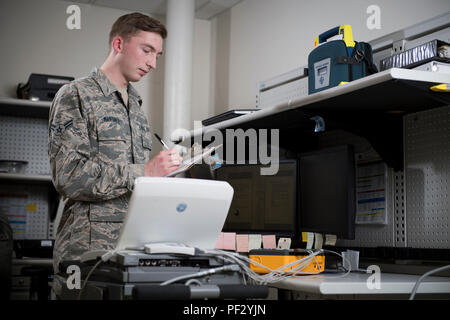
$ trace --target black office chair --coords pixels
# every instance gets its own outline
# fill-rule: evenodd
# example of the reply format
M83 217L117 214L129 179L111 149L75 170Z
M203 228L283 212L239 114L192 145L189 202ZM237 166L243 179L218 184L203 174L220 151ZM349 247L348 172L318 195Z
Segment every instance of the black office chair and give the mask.
M9 300L10 298L11 287L12 273L12 264L13 242L13 233L7 218L4 214L0 212L0 273L0 300Z
M38 300L40 301L45 300L49 300L51 287L49 285L50 278L53 274L53 267L39 266L26 266L21 269L21 274L25 276L29 276L31 278L30 289L30 300Z

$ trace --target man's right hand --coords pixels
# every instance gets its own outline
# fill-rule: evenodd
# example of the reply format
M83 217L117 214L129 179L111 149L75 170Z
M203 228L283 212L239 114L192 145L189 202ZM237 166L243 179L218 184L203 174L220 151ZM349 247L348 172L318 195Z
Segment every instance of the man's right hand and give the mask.
M164 150L158 153L155 157L151 159L145 164L145 168L144 175L152 177L163 177L175 170L178 169L182 161L181 157L175 149L170 149L168 150Z

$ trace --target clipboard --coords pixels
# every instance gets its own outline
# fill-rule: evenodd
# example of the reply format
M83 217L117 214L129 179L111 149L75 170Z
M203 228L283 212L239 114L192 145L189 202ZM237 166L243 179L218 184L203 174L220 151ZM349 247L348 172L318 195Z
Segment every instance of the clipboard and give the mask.
M214 151L218 150L222 145L221 143L220 145L213 147L209 148L205 148L202 152L195 155L186 159L180 164L179 168L171 172L164 177L173 177L188 170L197 163L202 160L203 157L211 155Z

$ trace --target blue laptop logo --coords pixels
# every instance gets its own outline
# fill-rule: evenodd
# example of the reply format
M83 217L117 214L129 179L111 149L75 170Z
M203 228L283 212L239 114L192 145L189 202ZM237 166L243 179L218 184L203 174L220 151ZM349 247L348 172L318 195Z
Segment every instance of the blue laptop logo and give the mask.
M177 209L176 207L177 212L181 213L185 211L187 207L187 204L183 203L179 203L181 204L178 204Z

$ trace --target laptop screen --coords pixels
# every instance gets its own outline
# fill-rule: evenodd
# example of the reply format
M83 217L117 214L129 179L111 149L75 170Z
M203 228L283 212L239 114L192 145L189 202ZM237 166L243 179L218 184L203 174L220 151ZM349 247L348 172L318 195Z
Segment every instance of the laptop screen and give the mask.
M227 182L219 181L198 179L141 177L136 180L134 190L131 197L128 212L124 222L118 242L115 250L142 249L145 244L161 242L174 242L202 249L213 249L224 224L233 196L233 189Z

